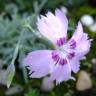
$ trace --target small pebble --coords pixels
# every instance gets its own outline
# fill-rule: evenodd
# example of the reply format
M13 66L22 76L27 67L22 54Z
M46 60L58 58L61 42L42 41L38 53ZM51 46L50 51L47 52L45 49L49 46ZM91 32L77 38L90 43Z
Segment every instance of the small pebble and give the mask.
M96 23L93 24L89 27L90 31L95 32L96 32Z
M86 71L80 71L78 79L76 84L76 88L78 91L82 91L92 88L92 83L91 79L89 75Z
M93 17L91 15L85 14L87 15L83 15L81 18L81 21L83 25L87 26L91 26L94 22Z

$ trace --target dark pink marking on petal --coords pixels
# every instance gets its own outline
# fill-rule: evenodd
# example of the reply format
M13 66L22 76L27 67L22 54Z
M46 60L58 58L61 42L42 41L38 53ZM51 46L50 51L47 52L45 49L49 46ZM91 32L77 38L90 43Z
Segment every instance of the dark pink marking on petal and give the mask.
M67 57L69 57L67 58L71 60L75 55L75 52L71 52L73 53L69 53Z
M60 46L64 45L66 42L66 38L62 37L64 38L59 38L59 40L57 40L57 45Z
M67 64L67 60L63 58L60 58L59 63L60 65L64 65Z
M60 58L58 54L56 53L58 52L53 51L52 54L52 59L57 62L59 59Z
M70 42L70 47L71 49L75 49L76 47L76 42L73 38Z

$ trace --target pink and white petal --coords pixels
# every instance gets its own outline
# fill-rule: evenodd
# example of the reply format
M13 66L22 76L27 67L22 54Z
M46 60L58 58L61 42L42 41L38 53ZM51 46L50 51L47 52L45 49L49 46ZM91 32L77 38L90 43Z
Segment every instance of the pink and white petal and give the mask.
M38 29L42 35L46 37L48 39L54 44L56 44L56 43L59 38L66 37L67 32L67 28L65 28L69 26L68 25L64 23L67 23L66 20L64 22L60 21L62 20L50 12L49 12L45 15L48 17L42 16L41 17L41 18L38 17L37 25Z
M48 77L48 81L52 81L56 80L56 79L60 73L59 72L61 71L58 71L59 65L57 63L56 66L54 68L53 72L51 73L49 79Z
M61 83L61 82L69 80L71 76L71 69L69 64L65 64L64 66L58 65L55 69L51 74L49 78L49 81L53 81L56 80L56 85Z
M78 58L72 58L74 59L70 60L70 63L69 61L71 68L71 70L75 73L77 73L80 69L80 63Z
M91 40L87 40L88 38L84 35L83 35L80 41L80 42L77 43L76 52L77 54L81 56L81 57L85 55L89 52L91 44Z
M43 18L39 18L38 16L37 27L38 29L42 35L53 42L54 42L54 38L49 38L52 37L53 33L52 32L48 26L47 22L47 18L43 16L41 17Z
M35 78L40 78L47 75L52 71L53 71L54 62L51 57L52 57L51 54L52 51L50 50L37 50L39 51L34 51L28 54L25 58L23 62L26 67L27 65L30 72L31 76L30 74L30 77Z
M51 32L52 32L52 36L51 37L56 39L57 40L59 38L64 36L63 30L64 32L63 28L62 23L57 17L56 19L56 16L50 18L49 14L47 17L46 23L47 21L47 25ZM50 38L49 37L49 39L50 39Z
M56 9L55 12L56 17L59 18L62 23L63 27L63 31L64 33L63 32L64 37L67 37L67 33L68 25L68 21L66 16L60 9Z
M83 34L83 28L81 22L79 20L78 25L71 39L71 40L75 40L77 42L82 38Z
M64 14L61 13L60 12L59 13L56 11L56 14L54 15L51 12L49 12L46 15L48 20L49 25L54 35L54 34L56 39L61 38L61 37L66 37L67 34L68 22L66 16L64 16ZM63 21L60 19L62 14L63 15L62 17ZM59 15L58 15L60 13L61 14L59 18ZM60 10L58 9L59 12ZM56 17L55 15L57 15ZM57 13L58 13L58 14ZM64 17L63 17L64 16Z
M71 76L71 68L69 64L65 64L64 66L60 66L62 67L58 69L58 71L62 71L61 72L57 78L56 79L56 85L61 83L61 82L69 80Z
M85 55L89 52L91 44L91 42L92 41L88 40L88 37L86 33L83 33L83 35L79 42L78 41L75 51L74 49L75 53L75 56L70 62L71 67L73 72L76 73L79 71L80 66L79 61L83 59L85 59Z
M31 78L40 78L45 76L49 74L49 70L51 69L49 69L45 67L45 68L37 70L36 70L31 74L30 75Z
M38 16L37 27L40 33L54 44L55 44L56 40L56 38L55 38L53 30L51 29L48 23L48 19L46 17L42 16L42 18L39 18Z

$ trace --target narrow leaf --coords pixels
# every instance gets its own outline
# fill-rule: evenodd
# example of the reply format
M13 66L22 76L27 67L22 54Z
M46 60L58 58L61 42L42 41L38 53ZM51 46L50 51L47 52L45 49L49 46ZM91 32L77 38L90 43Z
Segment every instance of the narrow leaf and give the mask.
M9 88L15 74L15 68L14 64L10 64L8 67L6 73L7 71L7 88Z

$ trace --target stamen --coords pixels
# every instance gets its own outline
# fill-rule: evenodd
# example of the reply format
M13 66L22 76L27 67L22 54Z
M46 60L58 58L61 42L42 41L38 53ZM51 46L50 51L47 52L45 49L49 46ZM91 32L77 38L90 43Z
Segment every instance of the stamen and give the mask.
M59 64L62 65L63 65L67 64L67 60L63 58L60 58Z
M57 40L57 45L60 46L64 45L65 41L66 43L66 38L59 38L59 40Z
M70 43L70 47L71 49L75 49L76 47L76 42L73 38Z

